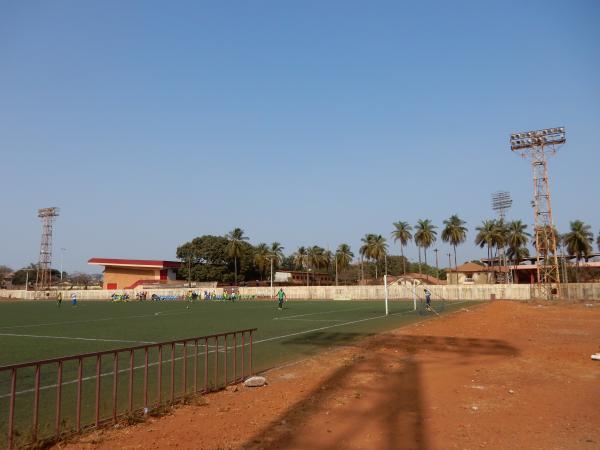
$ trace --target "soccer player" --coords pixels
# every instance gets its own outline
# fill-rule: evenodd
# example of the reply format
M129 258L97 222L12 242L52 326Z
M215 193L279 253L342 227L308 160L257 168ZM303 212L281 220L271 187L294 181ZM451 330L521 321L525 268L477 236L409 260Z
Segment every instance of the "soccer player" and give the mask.
M71 302L72 306L77 306L77 295L76 293L72 293L71 296Z
M63 296L62 297L62 292L59 292L57 298L57 306L60 307L61 307L62 300Z
M428 289L424 289L426 301L426 308L430 310L431 308L431 293Z
M278 309L281 310L283 309L283 303L286 296L286 295L281 287L277 294L278 300Z

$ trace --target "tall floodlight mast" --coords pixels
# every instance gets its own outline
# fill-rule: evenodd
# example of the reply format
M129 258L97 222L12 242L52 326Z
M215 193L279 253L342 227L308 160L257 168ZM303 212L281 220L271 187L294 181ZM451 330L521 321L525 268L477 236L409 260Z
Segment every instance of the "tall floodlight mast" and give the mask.
M558 146L566 142L565 127L558 127L541 130L511 134L510 141L512 151L521 151L523 157L531 157L534 191L534 198L533 202L535 221L534 232L536 251L537 270L539 294L543 298L550 299L554 294L559 292L560 280L556 241L557 237L554 231L546 155L555 155Z
M512 203L512 199L510 193L505 191L500 191L492 194L492 209L498 213L500 220L504 221L506 215L506 211L511 207Z
M53 223L55 218L59 215L59 208L55 207L51 207L49 208L43 208L38 210L38 216L42 221L42 236L40 248L39 260L36 279L36 290L44 290L50 288L51 284L52 243Z
M501 223L504 224L506 212L512 205L512 199L510 193L506 191L499 191L492 194L492 208L498 215ZM507 264L504 243L500 249L500 258L503 268L506 268ZM505 277L503 272L499 272L500 277L496 278L502 282L511 282L511 274L508 270Z

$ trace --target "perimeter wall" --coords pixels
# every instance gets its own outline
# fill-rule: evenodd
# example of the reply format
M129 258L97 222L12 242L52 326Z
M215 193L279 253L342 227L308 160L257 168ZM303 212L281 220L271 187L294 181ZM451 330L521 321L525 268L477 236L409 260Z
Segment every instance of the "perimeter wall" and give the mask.
M490 298L527 301L534 297L533 288L529 285L512 285L491 284L487 285L416 285L414 295L422 300L425 286L432 292L432 300L440 299L455 300L490 300ZM321 300L382 300L385 294L383 286L289 286L283 288L288 299ZM573 283L561 286L562 298L585 300L600 300L600 283ZM104 299L108 300L115 291L111 290L68 290L63 292L63 301L68 302L72 293L77 293L78 300L97 299ZM413 300L413 287L409 285L389 285L388 290L389 299ZM46 298L41 292L18 290L0 290L0 298L27 299ZM272 297L279 288L261 287L240 287L240 294L261 297ZM165 296L183 296L190 290L186 288L174 289L143 289L147 293L149 299L154 294ZM206 290L222 296L223 288L193 288L197 293ZM118 290L118 293L128 293L131 299L135 300L135 294L142 289ZM51 297L55 297L59 291L51 291Z

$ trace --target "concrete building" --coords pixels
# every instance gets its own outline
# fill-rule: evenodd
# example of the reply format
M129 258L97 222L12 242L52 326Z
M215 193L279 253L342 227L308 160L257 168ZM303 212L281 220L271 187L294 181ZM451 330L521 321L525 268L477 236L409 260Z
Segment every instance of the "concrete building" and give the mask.
M151 260L117 259L111 258L91 258L87 263L91 265L104 266L103 288L108 290L127 289L133 289L137 286L143 284L167 284L176 280L176 272L182 263L175 261Z
M274 275L274 283L284 283L294 285L307 285L307 276L310 285L327 285L332 284L332 278L328 273L308 271L308 275L306 271L288 270L278 269Z
M497 267L493 268L480 265L472 262L468 262L459 266L455 269L447 269L447 284L494 284L496 281L496 271L500 270L506 272L506 268Z

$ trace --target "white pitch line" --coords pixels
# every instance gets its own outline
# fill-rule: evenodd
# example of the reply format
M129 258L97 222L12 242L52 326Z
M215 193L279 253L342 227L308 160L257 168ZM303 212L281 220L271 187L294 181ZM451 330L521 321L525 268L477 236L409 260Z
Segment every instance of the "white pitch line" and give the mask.
M293 318L280 318L280 320L291 321L295 321L316 322L343 322L343 320L341 319L313 319Z
M317 315L333 313L337 312L352 311L364 309L368 309L371 307L360 307L358 308L354 308L338 310L335 310L320 312L301 314L296 315L279 317L275 317L274 320L288 320L292 318L309 316L313 315Z
M92 319L76 321L68 321L48 323L20 325L4 326L0 327L0 329L27 328L33 327L50 326L56 325L75 324L96 322L113 320L126 319L146 317L159 316L182 314L190 313L186 310L181 312L176 311L172 312L168 312L158 311L150 314L127 316L112 317L104 318Z
M352 321L316 328L311 330L307 330L280 336L273 337L255 341L252 343L257 344L269 341L281 339L309 333L342 326L357 323L373 320L379 319L391 316L400 315L416 312L412 310L410 311L401 312L389 314L388 316L384 315ZM461 304L467 301L462 301L457 303L453 303L453 305Z
M60 336L38 335L23 334L7 333L0 333L0 336L19 337L35 338L52 339L74 340L89 341L112 342L139 343L137 344L155 344L158 342L152 341L141 341L135 340L115 339L93 338L76 337Z
M267 338L261 340L253 341L253 345L286 338L309 333L351 324L363 322L387 317L391 316L407 314L415 312L411 310L403 312L393 313L388 316L384 315L336 324L284 335ZM54 384L40 387L40 390L44 390L58 387ZM17 391L16 395L33 392L34 388L21 391ZM95 379L95 376L83 377L81 381L86 381L91 379ZM65 385L76 383L78 380L73 380L62 383ZM101 377L111 375L114 373L112 372L101 373ZM0 399L10 397L11 394L0 395ZM157 365L159 362L153 362L148 364L149 367ZM120 373L126 372L130 370L129 368L117 371ZM134 370L143 368L145 366L135 366ZM466 301L461 301L453 304L455 305L468 302ZM211 350L207 353L214 353L216 350ZM177 357L175 360L183 359L183 357ZM171 360L166 360L162 363L166 363ZM220 353L225 351L220 349ZM191 354L188 358L192 356Z

